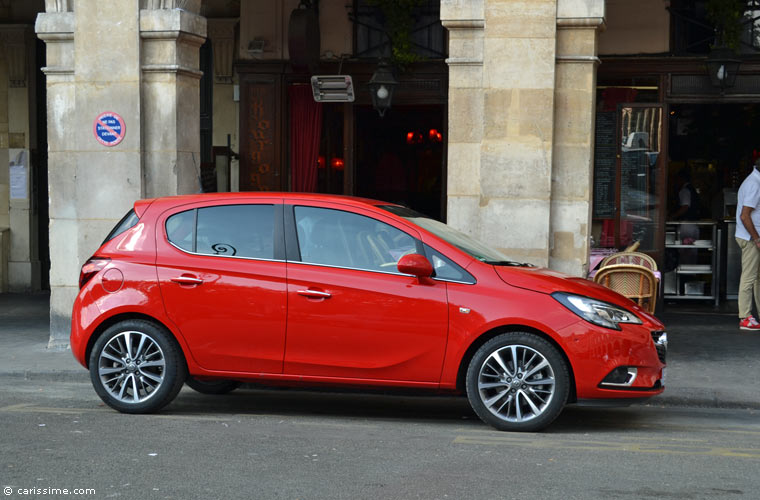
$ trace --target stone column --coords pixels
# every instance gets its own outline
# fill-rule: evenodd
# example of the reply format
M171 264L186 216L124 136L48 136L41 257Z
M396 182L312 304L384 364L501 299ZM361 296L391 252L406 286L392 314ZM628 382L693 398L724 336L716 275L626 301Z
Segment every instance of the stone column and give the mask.
M468 49L482 44L482 91L451 89L449 98L450 144L449 178L456 180L460 175L465 184L466 198L449 186L449 219L452 224L501 249L513 259L548 266L553 130L557 0L485 0L479 1L451 0L442 2L442 18L447 27L463 21L477 6L484 15L485 28L482 34L469 33L465 38L451 35L450 52L455 66L458 58L456 45ZM457 156L464 148L455 147L452 155L451 144L466 143L470 149L461 161ZM467 160L478 164L477 176L463 165ZM478 85L473 79L468 85ZM479 143L479 152L473 151Z
M203 44L206 34L206 19L196 14L200 6L200 1L162 0L147 0L146 8L140 10L139 34L142 44L141 56L142 82L142 109L143 141L142 150L145 180L145 197L193 193L200 191L200 115L199 82L202 74L199 70L199 47Z
M47 0L47 12L37 16L36 32L47 44L47 64L43 69L47 77L51 272L51 346L64 346L68 343L71 308L78 291L78 275L81 266L101 244L103 237L139 198L197 191L199 168L198 48L205 35L205 20L194 14L200 7L200 0L121 0L117 2L103 2L99 0ZM118 113L124 120L126 130L122 141L113 147L101 145L92 134L95 117L106 111Z
M75 174L74 119L75 115L74 46L75 17L70 5L59 5L53 0L46 2L47 12L38 15L35 26L38 37L46 43L46 62L42 69L46 76L47 101L49 208L50 253L51 259L50 282L51 291L50 306L50 325L51 329L50 346L59 347L67 345L70 322L71 307L77 292L78 271L82 263L78 259L79 238L77 233L76 186Z
M449 33L449 57L446 61L449 67L447 211L447 222L453 226L477 236L481 236L481 194L480 161L484 114L483 103L483 51L485 19L485 0L441 0L441 22Z
M592 214L594 129L596 97L597 39L598 31L604 27L604 0L559 0L557 18L557 41L556 74L551 217L551 244L550 267L576 276L586 276L588 271L589 253L589 240Z

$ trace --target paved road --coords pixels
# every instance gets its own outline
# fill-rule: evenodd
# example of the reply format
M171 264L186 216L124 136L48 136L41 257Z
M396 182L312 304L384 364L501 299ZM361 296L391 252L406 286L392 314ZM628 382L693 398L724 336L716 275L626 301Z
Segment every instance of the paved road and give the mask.
M0 380L0 486L14 488L9 498L32 498L18 493L20 488L94 488L95 494L83 498L110 498L401 499L757 499L760 488L760 415L754 410L684 409L641 406L614 410L568 409L547 432L534 434L501 433L491 430L475 418L463 399L256 390L244 389L226 396L203 396L186 389L162 414L147 416L122 415L104 407L88 384Z

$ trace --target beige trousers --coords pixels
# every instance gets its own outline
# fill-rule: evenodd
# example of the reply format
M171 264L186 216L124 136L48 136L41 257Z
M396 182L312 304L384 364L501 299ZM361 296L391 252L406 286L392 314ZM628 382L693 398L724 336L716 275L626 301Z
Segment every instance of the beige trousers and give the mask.
M744 318L752 314L752 308L753 297L760 315L760 251L755 243L739 238L735 238L742 251L741 264L741 274L738 295L738 312L739 318Z

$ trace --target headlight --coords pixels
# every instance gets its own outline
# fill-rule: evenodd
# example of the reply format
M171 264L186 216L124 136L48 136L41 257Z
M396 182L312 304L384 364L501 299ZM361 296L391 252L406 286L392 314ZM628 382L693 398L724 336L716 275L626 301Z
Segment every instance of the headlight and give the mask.
M551 295L554 298L570 310L582 318L594 324L608 328L620 330L619 324L623 323L636 324L642 324L642 321L634 314L620 307L601 301L587 297L560 292L556 292Z

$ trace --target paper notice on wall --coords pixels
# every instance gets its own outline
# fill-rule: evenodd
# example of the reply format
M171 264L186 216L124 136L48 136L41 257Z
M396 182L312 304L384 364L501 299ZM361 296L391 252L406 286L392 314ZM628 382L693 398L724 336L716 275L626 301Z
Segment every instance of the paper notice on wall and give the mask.
M28 190L27 188L28 180L27 154L26 150L11 150L11 158L13 158L10 163L10 199L28 199ZM17 151L18 153L14 154Z

